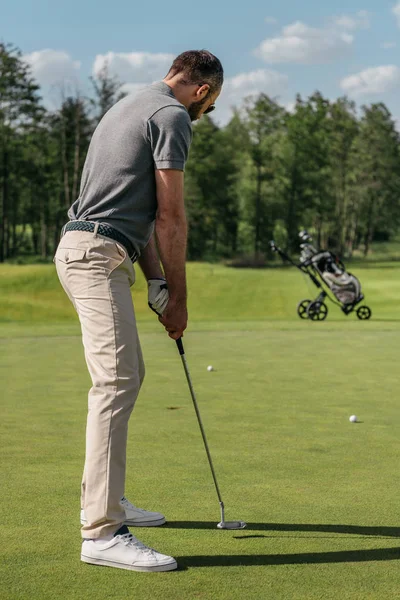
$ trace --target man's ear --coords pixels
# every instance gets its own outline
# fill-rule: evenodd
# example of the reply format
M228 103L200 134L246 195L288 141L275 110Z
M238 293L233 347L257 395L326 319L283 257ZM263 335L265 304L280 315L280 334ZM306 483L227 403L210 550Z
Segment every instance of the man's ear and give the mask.
M196 95L198 96L200 100L204 99L207 95L209 92L210 88L209 84L203 84L197 91Z

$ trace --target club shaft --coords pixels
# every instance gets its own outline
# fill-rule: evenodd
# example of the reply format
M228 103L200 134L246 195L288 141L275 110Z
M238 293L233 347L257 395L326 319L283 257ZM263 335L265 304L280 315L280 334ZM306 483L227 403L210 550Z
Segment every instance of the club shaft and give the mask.
M204 444L207 455L213 478L216 490L222 513L223 514L224 507L219 488L217 481L215 472L204 429L199 409L196 398L191 379L187 364L186 357L184 353L180 351L181 358L191 395L197 418Z

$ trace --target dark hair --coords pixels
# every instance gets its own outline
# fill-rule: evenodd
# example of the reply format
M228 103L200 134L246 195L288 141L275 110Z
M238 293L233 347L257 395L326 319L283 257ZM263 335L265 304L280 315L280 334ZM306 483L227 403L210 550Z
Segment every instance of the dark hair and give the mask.
M166 77L170 78L181 72L184 77L181 82L185 84L206 83L210 86L210 93L214 93L222 87L224 77L222 64L216 56L206 50L194 50L184 52L176 57Z

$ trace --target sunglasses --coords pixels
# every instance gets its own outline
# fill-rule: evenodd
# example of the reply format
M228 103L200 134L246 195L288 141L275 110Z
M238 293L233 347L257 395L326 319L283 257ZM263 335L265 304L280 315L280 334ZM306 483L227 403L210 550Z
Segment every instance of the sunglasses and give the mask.
M203 114L208 114L214 111L216 107L214 103L213 103L205 110ZM199 83L196 85L200 86L204 85L204 83Z

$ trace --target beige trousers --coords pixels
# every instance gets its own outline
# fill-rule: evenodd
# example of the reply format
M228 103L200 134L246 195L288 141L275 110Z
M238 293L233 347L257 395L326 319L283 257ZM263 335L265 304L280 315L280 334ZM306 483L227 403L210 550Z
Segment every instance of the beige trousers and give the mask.
M128 422L144 377L144 365L138 337L130 287L135 281L134 268L123 246L108 238L88 232L70 231L61 238L54 260L60 282L75 308L80 320L85 357L92 383L89 393L86 439L86 451L81 500L87 522L82 528L82 538L99 538L117 531L125 519L125 513L119 502L124 494Z

